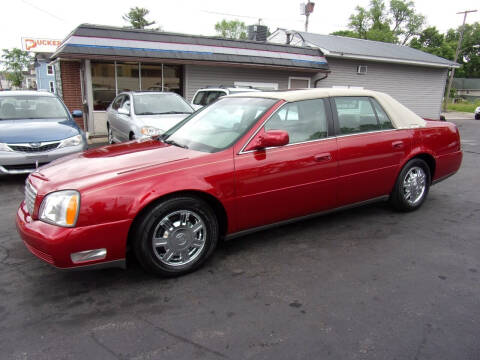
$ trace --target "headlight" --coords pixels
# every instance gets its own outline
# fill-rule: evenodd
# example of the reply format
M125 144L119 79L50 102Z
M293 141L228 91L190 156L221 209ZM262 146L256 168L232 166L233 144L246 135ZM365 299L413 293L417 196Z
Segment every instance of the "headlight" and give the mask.
M80 205L80 194L74 190L62 190L64 191L59 191L48 194L43 200L39 212L39 219L48 223L49 223L64 227L71 227L75 226L78 217L78 213Z
M59 148L64 147L75 146L79 145L83 143L83 139L81 134L62 140L60 143Z
M141 130L142 135L149 136L155 136L160 135L164 133L164 130L149 126L144 126L146 127L142 127Z
M0 143L0 151L13 151L7 146L8 145L4 143Z

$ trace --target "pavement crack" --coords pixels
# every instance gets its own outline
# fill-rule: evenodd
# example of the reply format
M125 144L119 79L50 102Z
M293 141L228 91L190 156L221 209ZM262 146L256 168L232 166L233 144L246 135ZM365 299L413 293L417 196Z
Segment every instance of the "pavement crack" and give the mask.
M123 358L112 350L98 339L93 332L90 335L92 339L95 343L113 356L117 359L122 360Z
M153 323L142 317L139 318L154 328L174 338L183 342L191 345L197 348L215 355L222 358L229 358L228 356L224 354L197 343L191 340L181 336L173 333L165 329L158 326Z
M470 153L480 155L480 152L471 151L467 150L463 150L464 153Z

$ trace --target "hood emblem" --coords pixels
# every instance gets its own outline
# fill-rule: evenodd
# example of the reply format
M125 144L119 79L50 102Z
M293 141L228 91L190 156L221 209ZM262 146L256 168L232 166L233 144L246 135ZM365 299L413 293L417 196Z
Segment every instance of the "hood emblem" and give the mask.
M37 148L41 147L42 144L39 142L33 142L29 143L30 147L35 148Z

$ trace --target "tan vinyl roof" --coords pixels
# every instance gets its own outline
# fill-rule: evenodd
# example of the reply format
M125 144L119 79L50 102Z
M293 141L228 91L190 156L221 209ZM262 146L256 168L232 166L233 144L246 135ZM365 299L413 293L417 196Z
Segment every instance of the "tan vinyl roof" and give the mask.
M314 89L308 89L281 91L261 92L256 92L242 93L230 95L227 97L256 97L276 99L290 102L320 98L340 96L367 96L375 98L382 106L387 113L395 128L400 129L421 127L425 127L426 123L422 118L390 96L384 93L368 90L340 88L316 88Z

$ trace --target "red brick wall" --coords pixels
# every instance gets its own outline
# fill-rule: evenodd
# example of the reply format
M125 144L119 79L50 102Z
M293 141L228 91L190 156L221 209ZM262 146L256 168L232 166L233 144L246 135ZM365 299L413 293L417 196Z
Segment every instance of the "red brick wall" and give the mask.
M70 112L74 110L83 110L82 98L81 94L80 73L80 63L71 61L60 61L60 68L61 78L62 84L63 100ZM74 118L77 124L84 130L84 118Z

